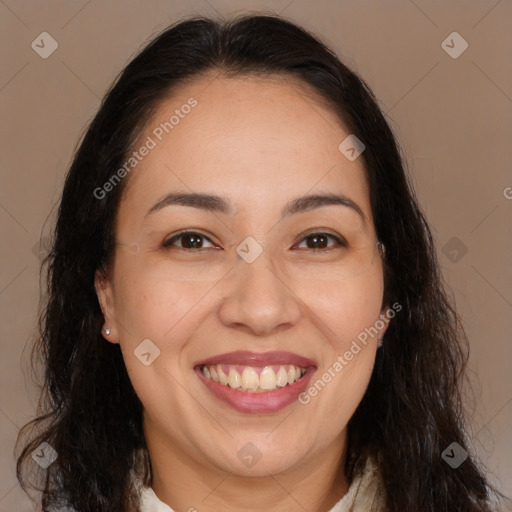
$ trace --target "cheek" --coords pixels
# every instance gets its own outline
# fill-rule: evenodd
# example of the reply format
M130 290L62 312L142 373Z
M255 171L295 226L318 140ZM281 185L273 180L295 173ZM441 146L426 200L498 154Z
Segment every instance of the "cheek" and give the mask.
M301 400L307 410L323 425L322 432L335 434L347 423L355 411L364 394L372 374L375 357L377 337L369 333L379 318L383 294L383 281L382 274L377 268L374 272L341 282L325 282L320 286L304 286L301 293L309 298L308 305L319 320L318 325L329 344L323 344L321 353L321 364Z
M150 266L138 264L128 258L124 261L120 258L116 269L119 277L116 281L115 294L116 318L121 325L122 342L139 342L146 338L154 339L158 346L167 347L169 338L178 341L177 333L183 334L193 317L201 300L212 284L203 282L194 282L172 281Z
M331 342L332 346L340 350L367 328L373 326L378 319L381 309L384 288L382 273L375 269L376 271L349 279L334 281L324 281L305 280L294 283L293 289L296 294L314 314L319 326Z

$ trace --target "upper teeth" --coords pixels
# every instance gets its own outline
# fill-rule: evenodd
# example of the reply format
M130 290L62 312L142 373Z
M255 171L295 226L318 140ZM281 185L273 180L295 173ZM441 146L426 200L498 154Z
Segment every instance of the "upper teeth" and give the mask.
M206 365L202 366L203 373L206 377L211 379L224 385L228 385L232 388L236 388L240 391L259 392L274 390L278 387L283 387L296 381L306 372L306 369L293 365L283 365L274 367L270 366L261 367L226 365L216 364L218 365Z

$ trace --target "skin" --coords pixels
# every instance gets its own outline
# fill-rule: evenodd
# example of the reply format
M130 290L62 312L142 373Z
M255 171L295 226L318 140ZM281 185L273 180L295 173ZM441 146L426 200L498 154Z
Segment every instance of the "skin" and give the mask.
M347 447L346 427L369 383L377 348L377 336L369 338L368 344L306 405L295 403L274 414L240 414L213 396L193 371L195 362L215 355L240 350L263 352L278 350L290 351L315 360L319 377L347 350L360 332L374 324L383 310L383 266L379 255L359 273L341 277L331 272L343 256L343 248L335 249L331 256L315 256L302 239L314 228L347 237L360 247L376 241L362 157L351 162L340 153L337 146L349 134L336 117L308 88L291 79L273 76L225 78L208 74L181 88L162 103L139 140L143 142L153 129L193 96L199 104L132 170L118 210L116 229L118 244L108 275L96 274L96 289L110 334L104 338L120 345L129 376L144 407L144 429L153 470L153 489L158 497L178 512L191 509L215 511L296 511L299 506L308 511L327 511L346 493L349 486L343 471ZM215 214L185 206L168 206L144 218L148 210L166 194L171 191L212 193L225 196L233 203L234 215ZM366 226L352 209L334 204L279 220L281 207L291 199L310 193L341 192L359 205L366 218ZM191 227L208 237L202 243L211 250L198 257L162 248L162 243L175 233ZM235 247L250 235L264 248L262 254L250 265L235 255ZM146 367L132 352L146 338L157 346L161 355ZM251 467L246 467L236 454L248 441L256 446L262 457ZM206 279L196 279L189 266L194 258L201 260L199 269L216 268ZM295 244L300 244L306 254L301 264L294 255ZM219 267L206 267L213 257ZM224 253L213 253L213 246L221 247Z

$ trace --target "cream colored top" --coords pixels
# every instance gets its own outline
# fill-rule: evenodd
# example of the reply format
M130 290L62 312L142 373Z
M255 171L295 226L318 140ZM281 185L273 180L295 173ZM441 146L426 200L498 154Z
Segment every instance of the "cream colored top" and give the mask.
M327 512L384 512L384 499L385 493L378 474L378 470L371 460L368 459L364 472L352 482L347 493ZM141 512L175 512L172 508L160 500L156 495L151 487L139 487L141 499Z

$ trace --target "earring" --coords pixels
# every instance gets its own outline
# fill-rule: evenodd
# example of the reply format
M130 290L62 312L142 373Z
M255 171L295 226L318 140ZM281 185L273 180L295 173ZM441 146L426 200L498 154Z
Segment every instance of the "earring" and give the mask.
M378 347L381 347L383 343L383 339L384 338L380 337L378 339Z
M108 336L109 334L110 336L111 330L110 328L106 328L105 330L105 334Z

